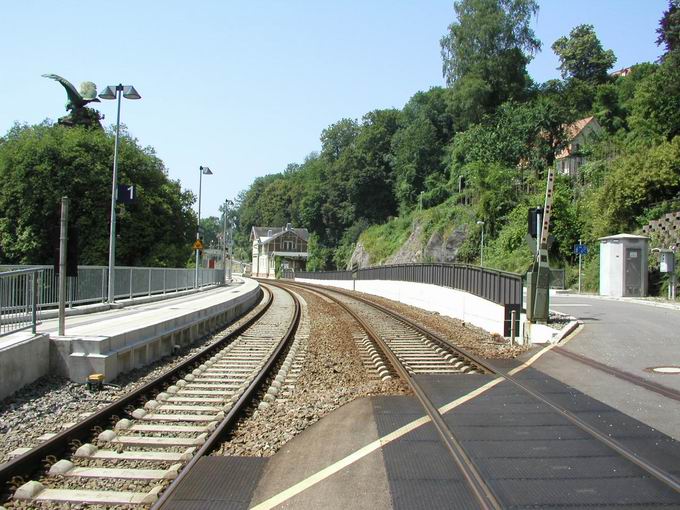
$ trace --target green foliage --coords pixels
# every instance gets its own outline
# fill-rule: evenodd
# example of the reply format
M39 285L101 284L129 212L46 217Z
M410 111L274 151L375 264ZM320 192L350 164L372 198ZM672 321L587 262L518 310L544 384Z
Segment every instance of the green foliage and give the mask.
M630 120L631 128L638 132L640 136L656 140L661 139L669 140L680 134L680 51L668 55L658 70L641 81L637 87L631 103L631 115Z
M648 147L640 147L612 161L602 186L592 191L587 198L586 207L591 220L591 234L593 238L638 229L649 217L646 213L650 205L677 198L680 191L680 137L676 137L670 142L664 142L656 146Z
M592 25L585 24L578 26L571 30L569 37L561 37L553 43L552 48L560 60L560 68L563 78L573 78L591 83L605 83L608 78L607 71L616 63L616 58L612 50L604 50L596 34Z
M222 242L218 239L222 237L223 229L223 223L218 217L209 217L207 218L201 218L200 224L202 233L202 240L205 247L219 248Z
M575 121L594 114L605 129L579 148L579 155L587 159L575 178L556 178L551 232L554 238L550 253L551 265L566 268L568 281L575 281L573 246L580 238L592 248L585 260L584 288L597 290L597 237L623 232L633 232L653 218L680 207L680 144L678 134L680 123L679 64L673 44L676 0L672 0L663 25L664 43L671 42L662 64L645 63L634 66L629 74L615 79L606 75L614 62L613 52L603 49L591 25L582 25L555 43L565 79L533 85L526 75L526 65L539 44L528 24L538 5L532 0L457 0L454 5L458 18L441 41L447 87L415 93L402 110L372 110L360 120L343 119L329 126L321 135L322 151L280 173L257 179L238 199L237 238L245 254L249 250L248 237L252 225L282 225L289 221L310 230L308 270L345 268L359 240L375 265L389 259L416 230L423 248L435 232L445 237L457 230L466 236L457 253L458 260L474 263L480 259L481 230L476 221L485 221L485 265L523 273L534 260L526 241L528 208L543 205L546 169L554 165L556 155L570 143L565 127ZM462 193L457 192L461 176L467 187Z
M113 156L113 134L102 131L43 124L39 126L14 126L0 142L0 208L3 212L0 222L0 263L48 264L53 261L59 235L60 198L67 195L71 201L70 212L71 224L79 229L79 264L107 264L108 249L112 160ZM118 238L116 247L117 265L184 266L191 253L191 244L195 234L196 219L190 208L195 198L190 192L181 190L179 182L169 180L164 167L151 148L141 148L135 139L122 132L119 149L118 182L135 184L137 197L135 203L118 206Z
M534 53L540 49L540 44L530 25L531 18L538 10L538 4L533 0L459 0L453 3L457 20L450 25L447 33L440 41L443 63L443 74L448 84L454 88L454 113L462 114L466 126L481 119L480 112L491 112L494 107L509 99L523 97L528 84L526 68Z
M318 236L315 234L311 234L308 241L308 251L309 255L307 263L307 271L317 271L329 269L333 254L332 249L320 244Z
M369 253L371 264L379 264L383 262L390 256L394 254L399 248L410 236L412 223L412 216L408 214L390 220L382 225L375 225L365 230L362 234L359 239L367 253Z
M667 54L680 49L680 4L679 0L669 0L669 7L664 13L657 30L658 36L656 43L659 45L663 44Z

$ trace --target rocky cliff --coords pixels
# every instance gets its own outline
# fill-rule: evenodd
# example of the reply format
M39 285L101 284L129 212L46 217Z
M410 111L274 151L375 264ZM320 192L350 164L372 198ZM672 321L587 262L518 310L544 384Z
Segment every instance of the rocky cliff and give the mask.
M451 232L445 235L441 232L433 232L426 241L421 222L415 221L412 226L411 234L405 243L391 256L386 259L383 264L421 263L440 262L455 262L460 248L468 236L468 225L459 225ZM359 240L348 265L349 270L355 262L361 267L368 267L380 263L371 259L370 255Z

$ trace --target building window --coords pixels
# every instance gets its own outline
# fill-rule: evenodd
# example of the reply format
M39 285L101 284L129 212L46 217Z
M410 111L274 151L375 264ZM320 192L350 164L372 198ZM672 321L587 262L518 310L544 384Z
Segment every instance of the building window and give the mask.
M295 241L293 240L285 240L284 239L283 244L284 251L293 251L295 248Z

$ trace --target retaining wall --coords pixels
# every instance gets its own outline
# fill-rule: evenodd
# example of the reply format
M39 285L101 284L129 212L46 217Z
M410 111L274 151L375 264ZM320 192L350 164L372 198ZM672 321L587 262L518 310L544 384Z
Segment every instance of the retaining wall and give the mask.
M47 335L24 332L13 333L13 343L4 345L0 344L0 399L7 397L20 388L47 374L49 369L49 352L50 344Z
M504 331L504 307L469 293L445 287L429 284L397 281L379 280L324 280L296 278L296 281L318 285L331 286L352 290L355 282L355 290L387 298L461 320L474 325L492 333L503 335ZM524 323L525 315L520 316L520 324ZM517 337L522 338L522 331L518 331Z

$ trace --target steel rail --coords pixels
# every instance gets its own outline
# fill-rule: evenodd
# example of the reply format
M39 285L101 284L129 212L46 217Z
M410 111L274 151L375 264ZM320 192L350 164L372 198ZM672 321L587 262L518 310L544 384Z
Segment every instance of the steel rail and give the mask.
M288 289L283 289L291 295L294 303L294 312L293 317L286 332L275 350L270 356L267 362L222 421L208 438L201 448L195 453L190 461L184 466L179 474L163 492L158 501L152 506L150 510L159 510L166 503L182 481L201 458L207 455L218 446L237 418L251 401L285 349L294 337L299 324L301 313L300 303L295 294Z
M543 394L530 388L512 375L489 362L468 353L432 332L399 316L396 312L390 310L379 304L370 301L362 297L356 296L346 291L334 288L331 292L336 292L359 300L389 314L393 317L403 321L415 328L448 345L484 368L512 383L541 402L548 406L585 432L597 439L626 459L639 467L675 491L680 493L680 480L672 474L660 469L651 462L640 456L616 440L604 434L562 406L554 402ZM303 288L309 284L294 283ZM318 286L310 285L315 290L319 290Z
M140 401L144 401L146 397L163 388L166 383L180 378L202 359L210 357L212 353L224 347L224 344L239 336L257 322L271 306L273 302L273 297L270 291L264 306L259 311L228 335L206 347L177 366L137 389L132 391L73 426L59 433L49 440L33 448L28 452L0 466L0 492L5 493L12 490L8 485L15 484L15 480L22 483L46 465L51 463L52 458L56 459L69 453L69 449L76 445L89 441L93 434L100 432L105 427L109 427L112 417L129 414L127 408Z
M655 382L647 380L634 374L629 373L588 358L582 355L559 346L555 346L552 350L560 354L580 362L586 365L646 389L672 399L680 401L680 392L676 390Z
M398 358L371 326L347 305L336 298L332 294L321 292L340 306L363 328L371 339L378 344L387 357L390 363L404 381L408 383L433 423L442 440L462 474L478 504L481 509L502 509L501 505L470 458L465 451L460 443L454 436L445 422L441 414L417 381L411 376ZM399 319L403 323L411 324Z

